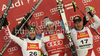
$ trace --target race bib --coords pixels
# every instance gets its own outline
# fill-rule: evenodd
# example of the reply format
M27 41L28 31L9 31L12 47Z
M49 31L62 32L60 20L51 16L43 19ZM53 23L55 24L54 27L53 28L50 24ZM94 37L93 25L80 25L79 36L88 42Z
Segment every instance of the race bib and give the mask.
M65 49L63 39L58 39L50 41L49 41L45 43L47 50L49 55L51 55L59 53L65 52Z
M87 30L83 32L77 32L77 39L76 44L77 42L76 49L91 49L92 47L93 41L91 40L94 40L90 37L88 32L87 31Z

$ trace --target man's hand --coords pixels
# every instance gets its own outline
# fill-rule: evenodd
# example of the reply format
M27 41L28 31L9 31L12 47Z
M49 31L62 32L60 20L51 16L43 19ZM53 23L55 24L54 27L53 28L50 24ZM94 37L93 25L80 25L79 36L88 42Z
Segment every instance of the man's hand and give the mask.
M88 5L86 8L85 6L85 10L92 18L94 15L94 14L92 10Z
M7 18L3 18L3 15L0 19L0 30L1 30L3 26L7 26L8 24Z

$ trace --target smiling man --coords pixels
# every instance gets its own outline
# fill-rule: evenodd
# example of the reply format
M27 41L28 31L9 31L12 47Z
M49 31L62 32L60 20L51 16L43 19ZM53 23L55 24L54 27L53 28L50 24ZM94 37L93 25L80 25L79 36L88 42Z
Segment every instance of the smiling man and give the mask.
M79 17L81 16L76 16L76 18L75 16L73 20L74 22L75 29L80 30L83 28L83 22L81 18Z
M43 43L40 41L42 40L36 39L36 27L34 25L30 25L27 29L28 37L27 39L23 39L19 37L17 37L11 34L11 33L8 26L7 27L8 32L9 34L9 38L10 38L17 43L18 43L18 44L21 48L23 55L24 56L39 56L39 51L42 50L44 54L44 55L48 55L45 48Z
M43 34L42 35L41 41L42 40L44 42L49 56L67 56L66 49L65 47L66 43L64 43L65 37L64 33L60 32L57 32L57 30L62 31L58 29L57 28L54 23L52 19L48 17L46 17L45 16L44 21L46 28L47 32ZM63 28L62 27L62 29L63 29Z
M89 7L85 7L87 8L85 9L87 13L89 13L90 16L93 17L93 18L95 22L94 23L89 26L91 27L85 27L83 26L83 22L80 16L75 16L73 20L75 28L71 30L71 36L75 45L78 56L95 56L93 49L93 35L91 34L95 31L92 29L97 29L100 25L100 20L98 16L94 15L94 14L90 8ZM92 32L91 33L91 31L92 31Z
M27 30L28 34L28 38L31 40L35 40L36 33L36 29L35 26L30 25Z

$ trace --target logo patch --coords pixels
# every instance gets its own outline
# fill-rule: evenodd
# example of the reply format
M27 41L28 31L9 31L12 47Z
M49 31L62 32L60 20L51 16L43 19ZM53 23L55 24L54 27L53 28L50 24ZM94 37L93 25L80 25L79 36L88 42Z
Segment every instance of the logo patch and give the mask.
M77 40L83 38L90 38L88 32L86 31L84 32L77 32Z
M37 43L27 43L27 50L39 50L39 44Z
M58 39L58 36L56 35L52 35L54 36L50 36L50 40L57 39Z

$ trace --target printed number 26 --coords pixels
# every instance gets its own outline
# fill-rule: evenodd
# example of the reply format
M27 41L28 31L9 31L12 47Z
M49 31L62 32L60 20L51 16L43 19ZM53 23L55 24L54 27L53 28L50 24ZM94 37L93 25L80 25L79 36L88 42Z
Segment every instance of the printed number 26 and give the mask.
M28 56L37 56L37 52L28 52L31 54Z

